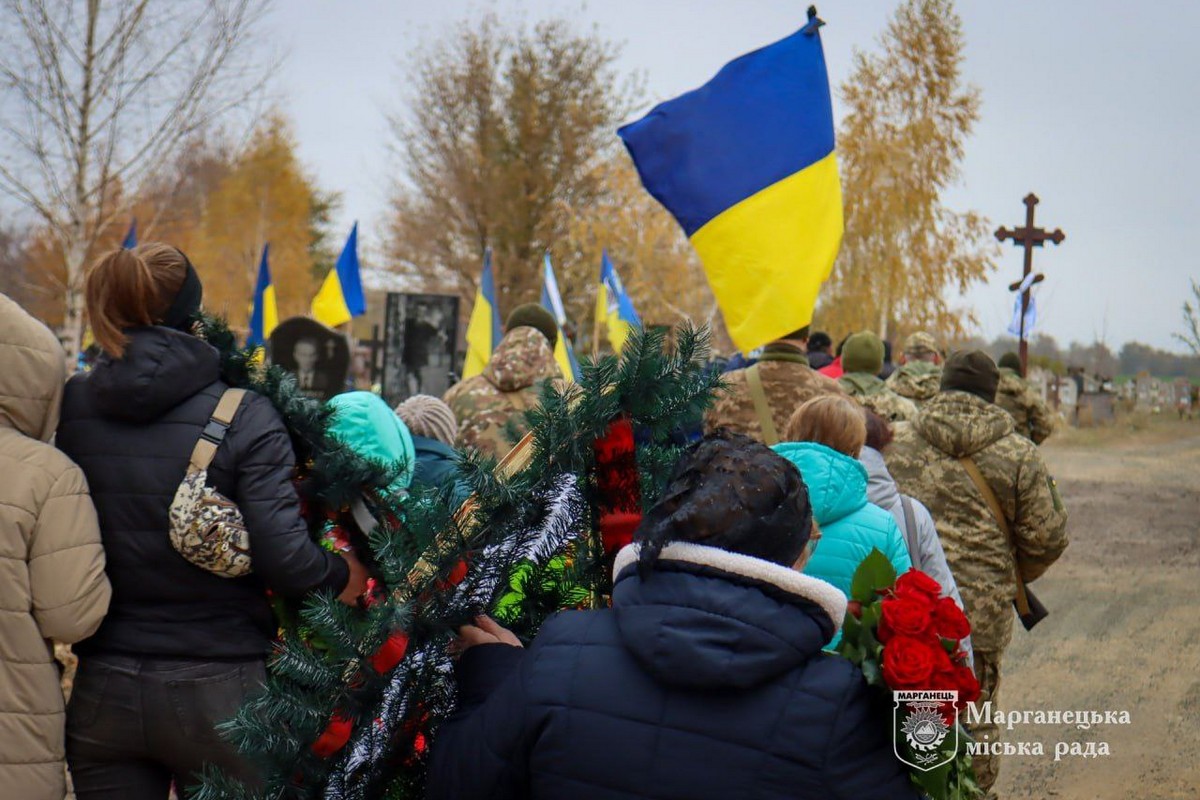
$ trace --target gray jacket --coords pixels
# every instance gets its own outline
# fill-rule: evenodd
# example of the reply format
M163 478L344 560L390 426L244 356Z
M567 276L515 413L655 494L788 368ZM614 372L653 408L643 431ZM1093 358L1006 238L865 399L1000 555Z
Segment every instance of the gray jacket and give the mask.
M915 537L918 553L910 553L913 564L936 580L943 588L944 596L950 596L961 609L963 604L955 579L950 569L932 517L928 509L916 499L909 498L916 528ZM883 456L878 451L864 446L858 458L868 472L868 501L890 513L908 542L909 538L900 492L885 463ZM963 643L969 659L974 659L969 636Z

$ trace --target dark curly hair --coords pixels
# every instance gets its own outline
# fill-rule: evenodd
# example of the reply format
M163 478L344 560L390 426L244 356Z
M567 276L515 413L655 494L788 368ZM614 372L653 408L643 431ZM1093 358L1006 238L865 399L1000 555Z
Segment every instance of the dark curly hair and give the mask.
M764 445L744 435L720 430L685 449L676 465L662 497L645 516L633 539L641 544L639 571L646 576L668 542L692 542L789 566L799 558L811 534L812 512L806 487L797 468Z

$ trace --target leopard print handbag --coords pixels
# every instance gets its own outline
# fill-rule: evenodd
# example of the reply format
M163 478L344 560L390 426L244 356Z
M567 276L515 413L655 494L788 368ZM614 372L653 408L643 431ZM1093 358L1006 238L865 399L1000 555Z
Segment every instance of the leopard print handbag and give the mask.
M207 470L229 428L235 413L246 393L243 389L226 389L193 451L186 475L177 490L170 508L169 535L173 548L192 564L222 577L237 578L252 572L249 537L242 515L236 504L216 491L208 482Z

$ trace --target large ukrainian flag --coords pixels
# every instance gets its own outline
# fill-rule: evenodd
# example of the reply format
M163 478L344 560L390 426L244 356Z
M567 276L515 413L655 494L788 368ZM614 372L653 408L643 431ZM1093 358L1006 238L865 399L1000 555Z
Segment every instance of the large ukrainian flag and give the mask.
M258 271L247 341L247 347L261 347L265 345L278 323L278 315L275 288L270 274L268 258L269 252L269 243L264 245Z
M791 36L732 61L704 86L653 108L645 117L618 130L633 158L646 189L676 217L699 255L734 342L744 353L810 323L819 290L831 271L843 234L842 206L828 77L818 28L822 24L811 11L808 25Z
M466 333L467 351L463 374L464 379L479 375L487 365L502 336L492 263L492 252L489 246L485 251L482 275Z
M347 241L333 269L328 273L322 286L311 305L312 317L331 328L342 325L366 313L366 303L361 284L360 267L357 252L357 222L355 222Z

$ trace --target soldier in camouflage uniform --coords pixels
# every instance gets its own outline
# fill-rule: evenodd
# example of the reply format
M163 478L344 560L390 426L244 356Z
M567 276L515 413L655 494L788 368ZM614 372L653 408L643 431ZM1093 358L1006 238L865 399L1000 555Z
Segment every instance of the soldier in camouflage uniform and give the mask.
M731 371L723 376L728 390L718 395L714 404L705 416L704 429L706 434L722 427L769 444L777 444L794 410L806 400L823 393L844 394L835 382L811 369L805 354L808 332L808 326L767 345L757 363L748 368ZM752 391L752 380L756 377L762 388L768 417L774 425L775 437L765 436Z
M938 393L941 377L941 364L943 359L936 338L925 332L916 332L906 339L904 349L899 359L900 366L887 380L888 387L897 394L914 402L918 408Z
M999 360L1000 374L996 403L1009 413L1014 419L1016 431L1039 445L1050 436L1054 428L1054 420L1052 412L1035 390L1020 376L1020 358L1014 353L1008 352Z
M507 454L515 442L510 435L520 438L529 428L524 414L538 405L542 385L548 380L560 380L562 376L554 357L553 347L557 339L557 326L551 315L539 306L530 304L514 309L506 325L506 333L482 373L459 383L449 389L444 398L460 424L454 446L461 448L475 448L498 459Z
M839 386L862 405L890 422L903 422L915 419L918 409L912 401L895 393L878 375L882 371L885 355L885 348L881 339L872 332L864 331L853 335L845 342L842 353L843 375L838 380Z
M939 394L923 406L914 424L897 427L894 441L885 453L887 465L902 492L920 500L932 513L950 567L956 578L972 629L975 670L982 688L981 703L991 700L996 709L1002 657L1012 635L1017 565L1026 583L1037 578L1058 558L1067 545L1066 514L1053 481L1035 445L1015 432L1011 416L993 403L1000 374L994 362L980 350L955 354L946 363ZM997 498L1015 541L1010 544L960 459L971 458ZM990 791L1000 767L996 756L975 756L975 770L981 787ZM1000 727L993 724L972 726L972 732L980 742L997 742Z

